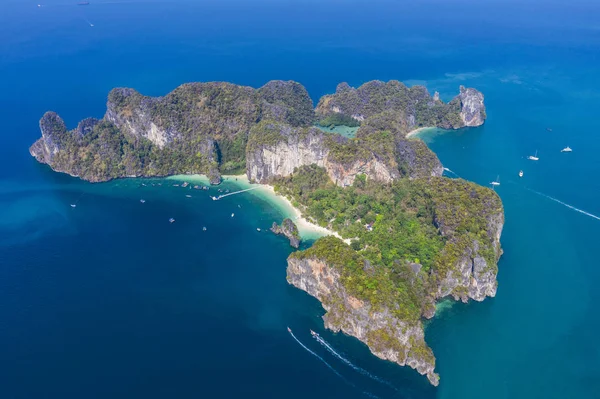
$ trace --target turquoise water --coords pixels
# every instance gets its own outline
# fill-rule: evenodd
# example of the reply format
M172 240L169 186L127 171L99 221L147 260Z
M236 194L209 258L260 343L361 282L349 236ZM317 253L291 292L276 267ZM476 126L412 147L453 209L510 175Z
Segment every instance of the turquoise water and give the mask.
M352 138L355 137L358 127L341 126L336 126L332 128L328 127L325 127L317 125L316 127L323 131L327 133L336 133L348 138Z
M600 327L596 282L600 277L596 255L600 211L598 175L600 171L597 104L600 99L598 5L580 0L564 5L557 1L477 2L464 0L415 2L367 1L215 2L100 2L82 8L57 0L40 7L19 1L5 1L0 12L0 319L0 395L9 398L313 397L448 398L597 398L600 391L600 353L596 337ZM185 81L222 80L258 86L270 79L293 79L304 83L315 100L344 80L355 86L370 79L393 79L425 84L448 101L462 84L479 88L485 93L489 119L483 127L423 136L447 167L458 176L486 185L499 175L506 216L497 297L480 303L446 305L428 325L425 336L435 351L442 383L435 389L414 371L375 359L363 345L351 338L323 330L320 303L285 282L285 259L291 250L285 240L264 231L274 221L280 221L285 213L259 193L249 192L213 202L204 193L172 186L172 180L121 180L94 186L54 172L32 160L26 149L39 135L37 121L48 108L59 112L71 127L83 117L103 115L107 91L116 86L133 86L145 94L162 95ZM318 332L349 364L310 337L309 328ZM524 159L538 150L538 163ZM575 150L570 154L559 153L567 144ZM543 195L589 213L580 213ZM287 333L288 325L305 349ZM235 180L224 184L234 190Z

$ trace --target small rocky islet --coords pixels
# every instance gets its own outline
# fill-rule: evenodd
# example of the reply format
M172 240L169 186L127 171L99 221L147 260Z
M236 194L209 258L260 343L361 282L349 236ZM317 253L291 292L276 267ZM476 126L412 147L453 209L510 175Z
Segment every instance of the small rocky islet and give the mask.
M288 197L310 221L337 232L346 242L332 235L318 239L309 249L294 252L288 257L287 281L320 300L326 312L323 318L327 328L357 337L378 357L414 368L436 386L439 382L434 354L425 341L423 321L434 316L436 302L448 296L465 302L471 299L480 301L497 293L497 262L501 254L500 240L504 219L502 202L493 190L459 179L442 177L443 167L435 154L420 140L406 136L422 126L455 129L482 125L486 118L483 94L474 89L461 87L458 96L445 104L436 92L432 97L424 86L408 87L397 81L371 81L355 89L342 82L334 94L323 96L315 107L305 87L292 81L272 81L258 89L221 82L184 84L162 98L145 97L133 89L117 88L109 92L106 115L101 119L87 118L71 131L55 112L47 112L40 121L42 137L31 146L30 154L53 169L94 183L125 177L206 174L214 185L221 181L221 175L245 172L251 182L270 184L279 193ZM317 127L358 126L355 137L349 138ZM296 239L293 228L285 223L273 226L275 232Z
M284 236L289 239L290 245L294 248L299 248L301 239L298 229L294 222L290 218L285 218L280 226L274 221L270 230L275 234Z

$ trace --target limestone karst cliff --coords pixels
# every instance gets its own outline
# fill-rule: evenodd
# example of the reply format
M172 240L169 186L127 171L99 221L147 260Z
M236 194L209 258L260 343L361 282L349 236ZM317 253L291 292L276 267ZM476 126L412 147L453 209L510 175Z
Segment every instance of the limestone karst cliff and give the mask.
M30 149L31 154L54 169L94 182L129 176L159 176L180 173L199 173L208 175L215 184L219 182L221 173L238 173L247 170L252 181L265 182L271 178L292 173L295 167L315 162L328 170L333 180L341 185L350 185L358 173L385 182L403 176L413 178L441 175L442 168L436 156L420 140L406 140L406 133L415 127L432 126L451 128L480 125L485 119L483 95L475 89L461 88L460 95L447 104L431 97L424 87L416 86L409 88L397 81L383 82L373 81L354 89L345 84L339 84L336 94L322 97L315 111L312 101L303 86L295 82L273 81L258 89L221 82L184 84L163 97L147 97L132 89L118 88L109 92L106 113L100 121L89 117L69 132L57 113L47 113L40 122L42 136ZM335 134L316 131L312 124L327 120L333 124L346 120L361 125L355 138L349 140ZM279 126L280 141L266 142L262 148L248 148L248 141L264 132L267 123ZM309 139L294 137L301 132L308 133Z
M433 385L437 385L440 377L434 372L435 358L431 350L425 343L422 323L418 322L413 326L401 318L395 316L393 310L385 306L375 307L369 302L352 295L344 286L340 272L330 263L317 257L298 258L290 257L288 261L287 276L288 282L318 299L322 304L326 312L323 316L325 327L335 332L341 331L364 342L377 357L397 363L402 366L408 365L427 377Z
M467 126L477 126L482 125L486 117L483 94L474 89L467 89L461 86L459 95L447 103L441 101L438 94L432 98L424 86L413 86L409 88L399 81L392 80L388 82L376 81L368 82L355 89L345 83L339 84L334 94L323 96L316 107L316 116L323 121L350 118L360 122L379 113L392 111L402 113L403 129L407 132L415 128L435 126L448 129L455 129Z
M258 89L221 82L184 84L163 97L146 97L132 89L118 88L109 92L106 112L102 119L87 118L70 131L55 112L47 112L40 121L41 137L30 148L30 154L53 169L94 183L122 177L153 176L194 173L208 175L212 184L219 184L222 173L245 173L252 182L272 184L280 193L289 197L311 221L333 230L345 240L331 237L319 238L309 250L295 252L288 258L288 281L321 301L326 312L324 318L326 327L354 336L367 344L375 356L415 368L435 385L440 381L435 369L435 356L426 342L423 320L434 316L436 301L444 297L478 301L496 295L500 237L504 220L501 200L493 191L468 182L441 177L443 169L438 157L420 140L406 136L418 127L462 128L482 125L486 116L483 95L475 89L461 87L458 95L446 104L435 93L432 97L423 86L408 87L398 81L366 83L355 89L342 82L334 94L322 97L316 108L304 87L296 82L273 81ZM285 234L296 248L298 237L287 221L283 227L274 225L275 232ZM331 131L338 124L357 128L353 137L344 137Z

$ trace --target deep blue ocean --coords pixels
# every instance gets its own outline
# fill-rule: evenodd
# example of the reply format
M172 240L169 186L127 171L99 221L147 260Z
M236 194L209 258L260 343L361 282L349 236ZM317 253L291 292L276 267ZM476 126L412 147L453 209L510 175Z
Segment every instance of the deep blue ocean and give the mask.
M150 398L442 398L446 399L555 398L600 398L599 290L600 168L600 5L597 1L365 0L325 0L93 1L87 6L77 6L75 0L0 1L0 397L9 399ZM129 86L149 95L163 95L184 82L221 80L258 87L272 79L293 79L305 85L315 101L344 80L354 86L373 79L395 79L437 90L446 101L454 97L460 85L476 87L485 94L489 119L483 127L423 136L448 169L463 178L486 185L500 175L498 191L505 205L506 218L497 297L484 302L447 306L427 325L426 338L436 353L441 385L435 389L413 370L379 360L355 339L324 330L319 301L286 284L285 267L290 248L284 240L263 230L284 215L263 197L248 193L216 202L194 192L191 199L167 180L123 180L94 185L53 172L30 157L28 148L39 136L38 120L47 109L57 111L72 128L81 118L103 116L107 92L115 86ZM309 328L319 332L335 351L360 371L335 356L310 336ZM539 162L525 160L538 150ZM568 155L559 151L568 145L575 150ZM287 333L288 325L304 348Z

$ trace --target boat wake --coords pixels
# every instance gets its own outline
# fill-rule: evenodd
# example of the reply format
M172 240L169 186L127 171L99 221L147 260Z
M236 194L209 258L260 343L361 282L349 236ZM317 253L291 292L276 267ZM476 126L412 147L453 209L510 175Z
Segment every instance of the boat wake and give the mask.
M453 171L446 167L443 167L443 170L449 174L450 174L458 178L460 178L460 176Z
M345 378L336 370L328 363L321 357L304 345L293 333L288 326L288 332L297 343L308 352L318 359L330 369L334 373L347 384L351 386L356 388L356 386ZM379 399L379 397L367 391L361 392L366 396L375 399ZM343 359L338 354L336 357ZM334 350L332 353L336 353ZM347 360L345 361L350 363Z
M291 329L288 328L288 332L297 343L308 352L314 356L318 359L324 364L333 372L345 382L350 385L355 386L347 380L328 363L322 358L303 344L300 340L298 340L291 330Z
M558 203L577 212L578 212L595 219L600 220L600 217L573 206L548 195L542 193L529 188L525 187L527 190Z
M314 339L326 349L334 356L347 365L359 373L368 377L393 389L399 391L394 385L387 381L379 377L372 374L366 370L360 367L355 365L336 351L335 351L333 347L328 343L318 334L311 331Z

